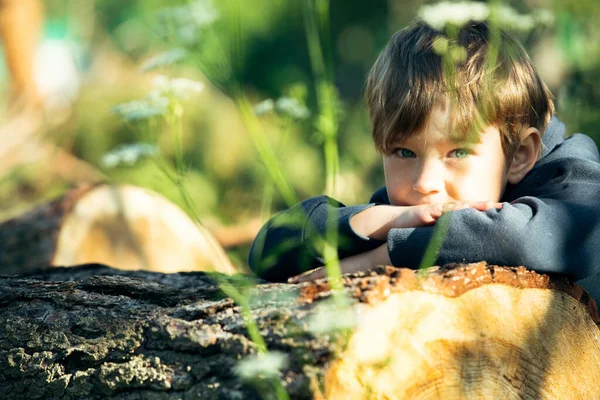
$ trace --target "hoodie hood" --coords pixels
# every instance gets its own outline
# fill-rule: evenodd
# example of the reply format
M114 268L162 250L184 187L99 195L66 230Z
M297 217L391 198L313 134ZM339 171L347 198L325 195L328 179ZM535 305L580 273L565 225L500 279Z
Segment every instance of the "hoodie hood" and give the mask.
M553 116L542 138L542 153L540 159L544 158L546 156L557 146L564 141L566 129L565 125L555 116Z

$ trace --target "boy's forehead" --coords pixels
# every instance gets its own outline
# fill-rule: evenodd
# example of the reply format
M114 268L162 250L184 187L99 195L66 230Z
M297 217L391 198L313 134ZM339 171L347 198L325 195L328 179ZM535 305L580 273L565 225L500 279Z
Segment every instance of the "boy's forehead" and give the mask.
M447 130L428 129L426 128L421 131L406 135L399 136L394 142L398 144L410 142L417 142L431 145L439 143L460 145L477 143L481 141L481 134L477 135L467 135L456 131L451 128Z
M465 129L460 129L455 118L452 117L452 107L442 103L432 109L422 129L411 133L399 135L400 137L395 141L404 142L410 140L422 141L428 143L433 143L440 142L457 144L472 143L476 143L481 141L481 137L485 130L480 132L473 132L471 128Z

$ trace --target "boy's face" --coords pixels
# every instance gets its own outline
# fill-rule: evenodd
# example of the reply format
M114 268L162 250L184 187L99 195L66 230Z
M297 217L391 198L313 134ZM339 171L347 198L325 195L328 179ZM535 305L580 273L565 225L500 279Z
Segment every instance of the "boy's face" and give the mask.
M461 201L499 201L507 181L508 164L502 148L501 135L498 129L492 126L487 127L480 136L478 143L461 140L453 140L451 136L452 132L449 122L449 107L440 106L433 109L428 122L423 130L402 142L396 143L394 153L384 156L384 170L388 196L392 205L412 205Z

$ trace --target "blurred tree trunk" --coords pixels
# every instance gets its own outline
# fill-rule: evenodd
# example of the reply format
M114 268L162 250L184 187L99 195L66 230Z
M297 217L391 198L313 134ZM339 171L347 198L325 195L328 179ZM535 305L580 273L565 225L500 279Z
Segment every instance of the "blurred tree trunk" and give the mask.
M64 117L46 113L43 99L40 95L35 77L35 61L44 22L44 8L42 0L0 0L0 38L6 63L10 76L10 91L7 103L6 117L0 128L0 177L16 166L37 163L42 163L53 174L75 183L100 181L106 177L93 166L61 148L46 137L44 131L47 123L54 124L61 122Z
M11 78L11 97L10 102L17 106L26 108L39 107L40 99L36 87L33 70L36 50L39 42L43 19L43 7L40 0L0 0L0 38L2 42L6 62Z
M287 360L278 377L292 399L403 399L416 398L439 399L480 398L523 399L600 399L597 377L600 372L600 338L596 305L579 287L520 268L506 268L481 264L456 265L421 272L387 267L343 278L350 308L335 307L327 281L297 285L266 284L247 289L251 313L269 349L286 354ZM256 354L257 346L250 340L240 308L218 288L223 280L241 288L243 279L197 272L166 275L152 272L112 270L96 264L74 268L57 268L26 277L0 277L0 393L13 400L42 398L89 399L246 399L275 398L265 377L270 367L256 362L256 378L250 382L239 379L235 368L244 358Z

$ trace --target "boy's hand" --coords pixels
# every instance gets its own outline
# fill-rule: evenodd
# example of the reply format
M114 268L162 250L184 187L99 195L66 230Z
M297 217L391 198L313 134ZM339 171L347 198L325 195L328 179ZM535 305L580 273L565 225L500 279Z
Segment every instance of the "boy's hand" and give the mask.
M461 201L459 202L453 202L429 204L407 207L398 207L401 208L408 208L415 209L422 214L422 220L427 220L431 219L435 220L445 213L451 211L455 211L470 208L480 211L484 211L495 208L495 209L502 208L503 203L499 202L485 201ZM402 220L401 215L399 219L392 228L396 228L417 227L414 225L406 225L406 221Z
M429 225L433 223L446 212L459 210L468 208L472 208L483 211L493 208L501 208L503 203L487 202L458 202L454 203L448 203L430 204L414 206L380 206L386 208L378 215L386 215L385 212L391 212L394 214L387 214L393 216L378 233L385 233L385 237L369 236L376 239L385 240L390 229L414 227ZM383 244L377 248L370 251L346 258L340 261L341 274L352 273L371 269L378 265L391 265L387 244ZM288 283L298 283L316 280L327 277L327 271L324 266L288 279ZM356 216L379 207L378 206L366 210ZM353 221L354 229L358 231Z
M341 274L353 273L356 272L369 270L378 265L390 265L391 263L389 256L387 244L384 244L373 250L346 258L340 261ZM288 279L288 283L298 283L317 280L327 277L327 271L325 267L322 267L306 272Z

